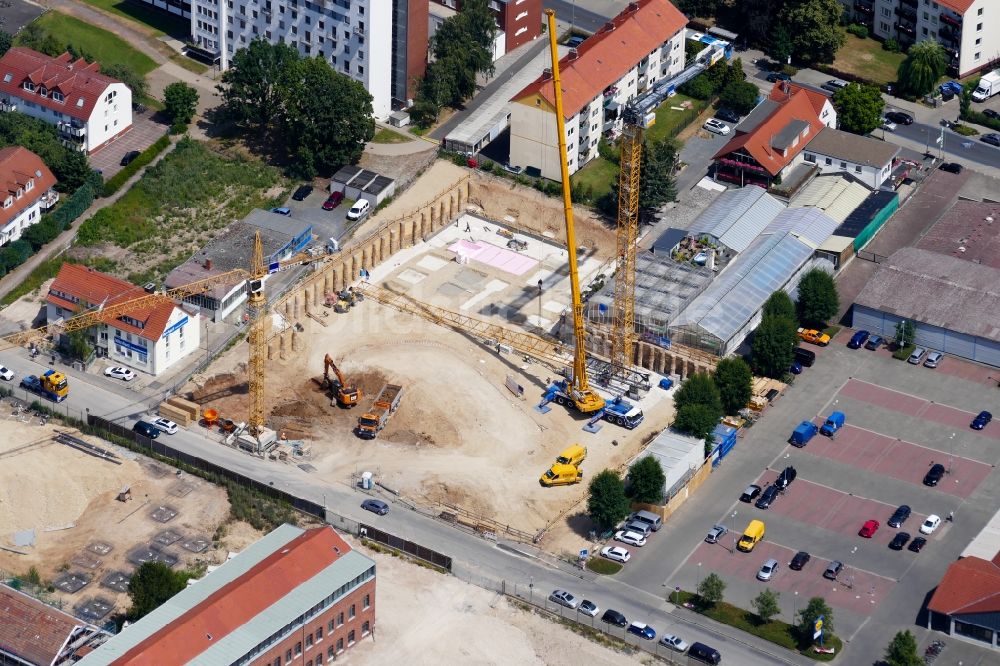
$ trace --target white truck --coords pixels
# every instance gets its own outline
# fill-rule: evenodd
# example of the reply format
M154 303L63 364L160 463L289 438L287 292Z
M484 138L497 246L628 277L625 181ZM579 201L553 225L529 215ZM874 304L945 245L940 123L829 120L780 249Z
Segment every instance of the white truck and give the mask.
M980 80L978 86L972 94L972 99L977 102L982 102L1000 92L1000 70L995 70L983 76Z

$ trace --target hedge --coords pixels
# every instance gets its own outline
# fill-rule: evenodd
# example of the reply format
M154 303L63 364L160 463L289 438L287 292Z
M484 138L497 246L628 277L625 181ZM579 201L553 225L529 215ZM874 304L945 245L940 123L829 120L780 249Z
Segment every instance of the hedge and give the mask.
M998 131L1000 131L1000 120L989 117L978 111L969 110L968 112L961 114L961 119L973 123Z
M145 150L129 164L107 181L104 185L102 195L104 197L110 197L116 192L136 173L151 162L170 145L170 139L168 135L163 135L155 142Z

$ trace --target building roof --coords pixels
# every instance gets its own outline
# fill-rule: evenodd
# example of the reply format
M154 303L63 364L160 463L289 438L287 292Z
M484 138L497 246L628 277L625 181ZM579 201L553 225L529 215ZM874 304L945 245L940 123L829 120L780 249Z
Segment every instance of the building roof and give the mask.
M665 230L654 242L651 247L651 252L671 252L682 240L688 236L688 230L670 227Z
M37 664L52 664L61 653L63 645L73 632L74 628L85 623L59 610L4 585L0 585L0 614L3 618L0 622L0 653L10 653L27 662Z
M856 304L935 326L1000 342L1000 270L922 249L904 248L895 252L885 261L879 264L875 273L855 299Z
M777 84L763 113L770 112L766 118L750 117L751 123L738 126L738 131L713 158L718 159L741 150L746 152L772 176L776 175L793 160L824 126L815 107L814 93L799 87L791 87L776 94Z
M927 606L930 610L947 615L978 613L1000 613L1000 555L996 555L992 561L973 556L962 558L952 563L939 583Z
M575 52L561 59L559 65L561 78L564 116L568 119L578 114L582 108L623 77L642 59L684 28L688 20L669 0L637 0L628 4L625 9L582 43ZM551 73L546 73L527 86L511 99L516 100L538 93L554 107L555 101Z
M1000 204L988 202L960 201L955 203L925 234L915 246L919 248L949 255L956 258L1000 269Z
M736 336L757 313L771 294L784 287L813 255L815 247L792 231L785 231L778 233L767 233L759 236L697 297L684 309L670 327L675 328L699 329L724 343ZM836 224L827 218L830 232Z
M374 570L374 561L353 550L330 526L304 530L287 524L278 528L126 629L79 663L83 666L94 664L164 664L197 663L203 666L234 663L267 638L333 594L343 594L345 586Z
M48 302L77 314L87 309L104 305L110 305L130 299L143 297L147 295L143 289L123 280L88 267L67 262L62 265L57 276L51 285L46 298ZM111 324L116 328L154 342L161 337L176 306L172 301L162 301L142 304L121 315L143 323L142 328L118 319Z
M988 522L972 540L966 545L959 557L964 557L975 556L984 559L993 559L1000 551L1000 509L992 515Z
M99 63L88 63L82 58L74 60L68 52L54 58L25 47L12 47L0 59L0 93L9 93L21 98L27 98L43 107L83 120L89 119L97 102L109 85L122 82L99 73ZM42 86L48 91L57 91L63 95L64 101L56 101L50 94L43 97L38 92ZM32 93L22 88L26 80L34 84L36 92Z
M777 215L764 229L760 234L764 235L789 232L815 247L819 247L833 233L838 223L819 208L788 208Z
M10 146L0 150L0 203L9 196L15 197L14 205L9 208L0 207L0 229L7 224L56 184L56 178L39 157L28 149L18 146ZM34 187L30 193L23 191L29 180L34 180ZM21 199L16 198L21 191Z
M692 236L708 235L719 240L725 246L737 252L743 251L786 206L770 195L761 187L751 185L741 188L728 190L717 197L691 224L690 231Z
M899 146L870 137L858 135L827 127L823 127L819 132L809 143L809 151L857 164L879 168L889 165L901 150Z
M818 176L797 194L790 204L790 208L808 207L820 210L840 225L846 220L848 216L864 202L872 192L863 185L838 175L832 175Z
M937 4L954 11L959 14L963 14L970 9L975 2L975 0L937 0Z
M695 438L671 430L666 428L657 435L643 452L636 456L635 461L648 457L653 457L659 462L665 474L665 489L670 495L670 490L680 482L685 481L704 461L704 439Z
M847 217L834 232L834 235L844 237L857 238L877 216L882 215L887 208L893 207L893 211L898 205L898 195L895 191L883 190L877 190L868 194L867 198L856 207Z

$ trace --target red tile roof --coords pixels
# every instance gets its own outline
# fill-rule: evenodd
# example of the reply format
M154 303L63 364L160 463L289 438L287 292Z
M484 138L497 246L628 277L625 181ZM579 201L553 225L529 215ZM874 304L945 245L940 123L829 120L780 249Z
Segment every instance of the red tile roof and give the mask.
M952 563L938 585L928 605L929 609L946 615L976 613L1000 613L1000 553L992 562L973 556L962 558Z
M44 664L52 664L61 651L62 646L77 624L84 624L71 616L1 584L0 586L0 650L13 654L29 663Z
M49 289L47 301L63 308L74 311L104 304L112 304L148 295L143 289L128 282L85 266L65 262ZM119 319L113 322L113 327L154 342L159 340L176 306L171 300L143 305L127 312L125 316L144 323L143 327L134 326Z
M0 227L3 227L29 206L33 204L56 183L56 179L52 173L37 155L23 147L15 146L0 149ZM15 197L14 204L9 208L2 208L2 201L9 196ZM29 192L23 192L28 180L34 180L34 188ZM23 195L18 199L16 195L20 189Z
M821 114L825 105L830 101L830 97L823 93L810 89L791 81L782 82L780 81L774 84L768 98L776 102L780 103L786 100L790 94L803 94L807 97L817 116Z
M939 5L952 10L959 14L963 14L971 8L975 1L976 0L936 0Z
M818 116L815 106L814 96L804 89L796 88L786 96L782 93L776 100L773 89L771 99L779 105L766 120L747 133L737 133L713 158L717 159L742 149L748 153L773 176L777 174L794 159L824 126ZM810 132L804 137L800 137L796 145L789 147L783 152L772 147L773 138L795 120L808 123Z
M351 548L330 526L307 530L238 578L221 588L192 609L141 642L112 663L117 665L132 664L148 664L153 665L195 663L198 656L216 642L236 630L349 552Z
M575 56L571 54L561 59L559 66L563 91L564 116L570 119L607 88L617 82L642 59L684 28L688 19L672 4L666 0L639 0L631 3L618 15L580 45ZM516 100L532 95L539 94L554 106L554 93L550 74L545 74L512 98Z
M99 63L87 63L83 58L73 61L69 52L54 58L25 47L12 47L0 59L0 92L31 100L43 107L83 120L88 120L97 102L109 85L121 82L99 73ZM48 91L58 91L65 97L63 102L55 101L50 94L43 98L38 91L43 86ZM29 81L35 85L35 93L22 89L25 81Z

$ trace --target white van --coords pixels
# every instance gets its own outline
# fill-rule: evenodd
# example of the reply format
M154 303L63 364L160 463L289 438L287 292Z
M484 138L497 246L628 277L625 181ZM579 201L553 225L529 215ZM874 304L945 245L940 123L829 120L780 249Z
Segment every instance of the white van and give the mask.
M364 199L359 199L351 207L346 216L348 220L355 221L362 219L370 212L370 204L368 200Z

